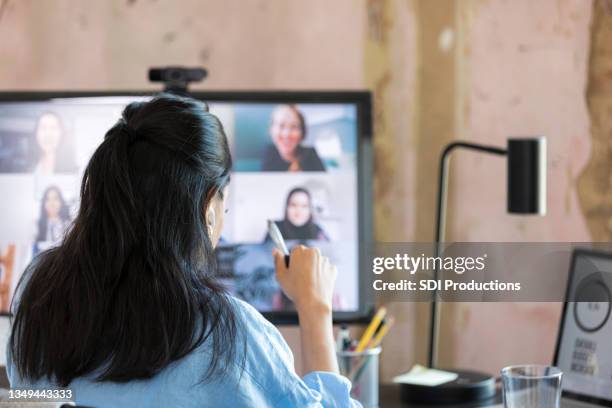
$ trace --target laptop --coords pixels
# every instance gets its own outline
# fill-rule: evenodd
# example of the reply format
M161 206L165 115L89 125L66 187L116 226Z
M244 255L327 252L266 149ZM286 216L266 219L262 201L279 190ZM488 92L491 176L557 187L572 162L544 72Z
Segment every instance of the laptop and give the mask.
M612 322L610 318L612 295L612 253L577 248L573 253L569 274L567 290L561 320L553 364L563 370L562 387L563 391L561 406L565 408L582 407L612 407Z
M612 407L612 323L610 316L612 277L612 253L581 249L577 249L573 251L564 305L558 335L553 365L558 367L563 371L561 408L579 408ZM495 408L503 407L503 403L489 406Z

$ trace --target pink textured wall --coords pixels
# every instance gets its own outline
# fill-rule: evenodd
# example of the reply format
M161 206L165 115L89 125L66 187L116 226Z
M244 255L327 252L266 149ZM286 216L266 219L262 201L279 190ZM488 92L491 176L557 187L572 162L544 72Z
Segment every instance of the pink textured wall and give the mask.
M514 216L505 213L505 163L503 159L467 153L458 155L454 162L452 183L456 186L451 213L451 238L457 241L575 241L589 241L590 237L577 199L576 180L589 157L590 145L590 125L585 96L587 77L592 2L583 0L547 1L509 1L471 2L466 28L466 46L462 51L466 60L463 139L504 147L509 136L543 135L548 137L548 212L546 217ZM560 304L456 304L452 345L457 365L496 372L505 365L524 362L551 363L560 311Z
M172 64L205 65L210 71L210 78L201 86L208 89L363 88L363 45L365 10L364 1L341 0L332 2L321 0L310 1L306 8L301 1L230 0L218 1L117 0L103 1L59 0L53 2L25 0L4 0L0 24L0 89L134 89L151 88L146 79L147 67Z

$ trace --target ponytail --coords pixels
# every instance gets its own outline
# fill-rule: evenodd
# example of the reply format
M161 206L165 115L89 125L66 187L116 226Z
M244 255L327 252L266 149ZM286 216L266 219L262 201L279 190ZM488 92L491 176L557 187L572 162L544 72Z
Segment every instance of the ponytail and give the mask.
M211 364L203 369L203 381L224 374L226 367L233 365L239 344L245 345L240 335L240 324L228 295L214 278L216 267L212 244L205 228L204 212L210 192L222 189L229 180L231 159L226 138L220 122L200 101L163 94L149 102L134 103L127 106L120 121L107 132L104 140L92 156L83 176L80 207L75 222L61 245L43 253L29 265L19 284L14 306L14 319L8 348L20 375L33 381L45 377L65 387L74 379L92 373L101 381L125 381L153 377L168 365L207 343L211 351Z

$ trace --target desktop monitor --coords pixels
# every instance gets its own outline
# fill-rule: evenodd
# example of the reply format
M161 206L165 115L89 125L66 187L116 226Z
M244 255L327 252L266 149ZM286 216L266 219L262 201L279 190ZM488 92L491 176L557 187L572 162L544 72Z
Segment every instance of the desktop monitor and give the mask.
M275 279L271 253L273 245L267 233L267 220L273 220L284 235L289 247L299 244L317 247L338 266L338 276L333 301L335 321L348 321L365 317L370 310L365 259L371 234L371 98L368 92L208 92L190 94L195 98L205 101L224 126L233 156L233 164L224 229L216 251L219 278L232 294L247 301L275 322L296 322L296 314L291 301L284 295ZM115 93L0 93L0 189L3 193L0 207L0 313L9 313L9 305L16 285L25 268L39 253L60 243L78 210L80 184L85 166L107 131L119 118L124 107L131 102L152 98L141 92Z

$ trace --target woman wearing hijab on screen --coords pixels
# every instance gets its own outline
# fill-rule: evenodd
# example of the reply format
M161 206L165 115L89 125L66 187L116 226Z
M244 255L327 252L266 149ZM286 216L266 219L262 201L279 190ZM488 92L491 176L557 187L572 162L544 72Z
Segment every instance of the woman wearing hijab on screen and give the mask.
M68 149L65 129L61 120L57 114L50 112L46 112L41 115L38 120L35 132L35 148L33 160L33 173L45 175L56 173L70 173L75 171L76 167Z
M303 171L326 171L323 163L314 148L303 146L302 143L306 136L306 126L303 114L299 111L295 105L280 105L272 112L270 128L270 134L273 144L269 145L264 153L262 171L288 171L292 172Z
M285 240L302 240L300 241L312 240L329 241L328 237L320 226L313 221L313 209L311 196L308 190L302 187L298 187L291 190L287 196L285 208L284 219L275 222ZM267 242L272 241L268 233L263 241Z

